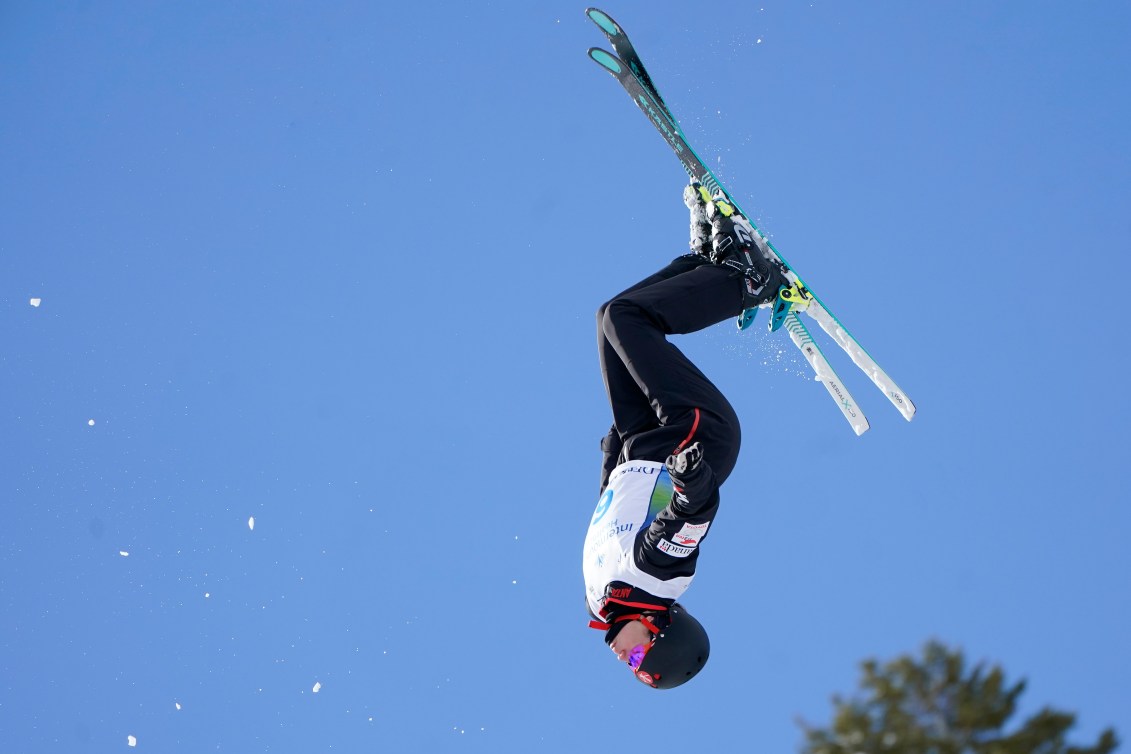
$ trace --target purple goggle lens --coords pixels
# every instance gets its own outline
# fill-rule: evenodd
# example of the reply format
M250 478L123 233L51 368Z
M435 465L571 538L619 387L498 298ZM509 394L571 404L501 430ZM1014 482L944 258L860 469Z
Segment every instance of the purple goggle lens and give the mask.
M650 647L650 645L636 645L631 651L629 655L628 664L633 670L637 670L642 662Z

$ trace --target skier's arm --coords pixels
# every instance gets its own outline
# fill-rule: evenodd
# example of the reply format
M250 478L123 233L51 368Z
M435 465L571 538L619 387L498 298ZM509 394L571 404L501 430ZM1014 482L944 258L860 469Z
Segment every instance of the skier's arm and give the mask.
M609 477L618 464L622 443L619 434L614 426L601 441L600 445L602 452L602 465L599 494L603 494L608 483Z
M667 463L667 468L675 486L675 491L670 508L682 518L702 518L709 510L712 516L717 507L719 486L713 470L708 463L703 460L701 450L697 443L679 456L672 456Z
M668 578L693 574L699 551L699 545L705 537L719 506L719 484L709 464L702 461L700 448L690 449L682 465L669 459L667 466L675 487L672 500L643 533L636 554L637 566L662 578Z

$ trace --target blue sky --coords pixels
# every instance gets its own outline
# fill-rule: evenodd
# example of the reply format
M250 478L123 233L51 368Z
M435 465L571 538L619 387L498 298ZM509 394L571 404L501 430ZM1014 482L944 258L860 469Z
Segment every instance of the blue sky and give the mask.
M828 722L831 696L855 688L859 660L913 652L934 637L1029 680L1023 713L1051 705L1080 714L1074 741L1090 741L1108 724L1131 737L1131 614L1124 332L1117 286L1127 278L1131 207L1131 11L1125 3L750 3L699 14L674 1L603 5L628 30L692 143L810 284L917 403L920 415L908 425L831 343L825 350L873 422L857 439L784 335L720 326L677 342L731 398L744 424L744 449L686 602L712 631L713 660L693 685L662 695L636 684L585 624L579 554L598 484L598 442L610 419L596 365L593 314L600 302L686 249L680 166L613 79L584 56L604 39L576 3L510 1L391 10L379 3L7 4L0 12L0 192L0 427L0 614L0 729L30 752L111 751L128 741L147 751L572 751L654 730L716 750L793 751L802 738L795 719Z

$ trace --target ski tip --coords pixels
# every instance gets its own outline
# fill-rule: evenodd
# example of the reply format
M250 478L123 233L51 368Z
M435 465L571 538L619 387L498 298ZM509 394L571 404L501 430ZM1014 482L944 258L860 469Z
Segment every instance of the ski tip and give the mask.
M600 48L593 48L588 49L588 56L593 60L604 68L613 75L619 77L627 70L622 61L614 55Z
M620 27L609 15L594 7L586 8L586 16L601 28L604 33L611 37L620 35L622 33Z
M916 414L917 409L913 402L905 395L899 395L899 402L896 406L906 420L910 422ZM893 394L892 398L894 403L897 397Z
M897 385L889 380L887 387L888 399L900 414L903 414L905 419L909 422L915 417L915 405L910 398L904 395L904 392L897 387Z

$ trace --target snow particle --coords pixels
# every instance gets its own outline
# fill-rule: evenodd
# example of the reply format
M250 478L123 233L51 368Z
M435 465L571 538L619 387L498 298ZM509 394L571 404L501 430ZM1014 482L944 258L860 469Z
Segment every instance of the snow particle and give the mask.
M249 530L254 530L254 526L255 522L254 517L249 517L248 522L248 526Z
M761 44L763 40L760 38L759 37L756 41L756 44Z
M29 302L32 307L39 307L41 303L41 298L32 297Z
M177 710L181 710L182 708L181 704L180 703L175 701L175 709Z
M137 741L136 737L132 735L128 735L127 740L128 746L132 747L136 747Z
M129 552L124 550L120 550L118 554L122 557L127 557L129 556Z
M89 419L87 423L88 423L88 426L94 426L95 424L95 420L93 419Z
M312 689L313 694L314 693L318 693L320 691L321 687L321 683L316 681Z
M205 598L210 598L210 594L209 592L205 592L204 595Z

